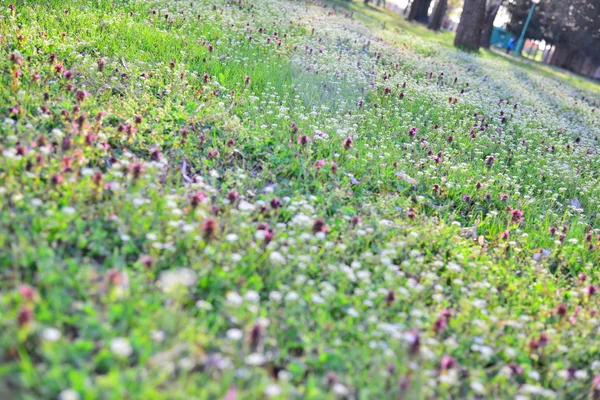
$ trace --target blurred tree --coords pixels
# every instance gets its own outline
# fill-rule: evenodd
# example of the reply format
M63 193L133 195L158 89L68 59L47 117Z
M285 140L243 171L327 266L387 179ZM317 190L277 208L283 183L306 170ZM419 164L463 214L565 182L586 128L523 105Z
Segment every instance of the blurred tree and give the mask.
M428 13L432 0L413 0L410 9L408 16L408 20L415 20L419 22L426 23L428 22Z
M527 38L535 40L542 40L556 47L550 63L586 75L591 75L595 66L600 65L600 0L542 0L537 7L527 31ZM519 36L531 4L531 0L508 0L507 5L508 10L511 14L511 19L508 28L514 36Z
M494 21L499 10L503 3L503 0L488 0L484 18L482 31L481 34L481 47L486 48L490 48L490 42L494 25Z
M448 5L448 0L438 0L435 6L432 14L430 19L428 28L434 31L440 30L447 11Z
M486 10L486 0L465 0L461 17L454 42L455 46L472 51L478 50L480 46L482 29Z

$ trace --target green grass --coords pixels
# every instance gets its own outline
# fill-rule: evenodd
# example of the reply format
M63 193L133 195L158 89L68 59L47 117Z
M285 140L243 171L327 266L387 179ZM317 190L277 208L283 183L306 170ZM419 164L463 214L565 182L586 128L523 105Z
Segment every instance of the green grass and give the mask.
M0 12L0 305L0 398L23 399L446 398L585 397L598 394L598 285L600 181L597 150L600 133L596 84L492 53L470 54L454 50L450 33L435 34L388 13L350 2L354 17L311 2L275 0L155 1L55 0L45 3L26 0Z
M454 34L447 31L432 32L425 25L415 22L407 21L405 16L370 4L366 6L359 0L328 0L328 3L338 8L354 13L356 19L370 25L376 29L381 29L407 35L406 42L411 42L410 38L417 36L428 43L437 43L447 47L453 47ZM584 91L588 95L600 100L600 86L597 81L589 79L559 68L539 62L533 62L525 58L509 57L512 63L520 67L570 86L577 90ZM485 57L496 59L499 55L497 51L481 49L480 53ZM503 52L500 57L505 60Z

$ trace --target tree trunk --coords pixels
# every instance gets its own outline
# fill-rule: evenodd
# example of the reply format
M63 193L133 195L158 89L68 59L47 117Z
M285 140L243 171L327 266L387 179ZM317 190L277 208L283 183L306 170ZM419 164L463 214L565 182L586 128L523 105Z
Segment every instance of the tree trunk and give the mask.
M484 19L481 37L481 43L480 43L483 48L489 49L490 45L490 42L494 26L493 24L497 14L502 4L503 0L489 0L489 4L487 6Z
M404 15L408 16L408 13L411 7L412 1L410 1L407 5L405 9L404 10Z
M413 0L408 16L408 20L414 20L426 23L428 18L428 11L432 0Z
M485 15L486 0L465 0L461 17L460 23L458 27L454 43L455 46L471 51L477 51L480 45L483 22Z
M448 0L438 0L433 12L429 21L429 26L428 26L430 30L436 31L440 30L447 8Z

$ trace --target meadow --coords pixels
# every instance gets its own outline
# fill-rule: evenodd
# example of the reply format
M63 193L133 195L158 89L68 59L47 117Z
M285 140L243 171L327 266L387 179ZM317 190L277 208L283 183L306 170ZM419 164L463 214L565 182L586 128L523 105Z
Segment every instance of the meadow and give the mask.
M490 53L468 54L449 47L447 34L437 36L391 15L353 3L291 0L127 0L23 0L0 9L0 399L263 399L600 398L599 261L600 254L599 85L563 73Z

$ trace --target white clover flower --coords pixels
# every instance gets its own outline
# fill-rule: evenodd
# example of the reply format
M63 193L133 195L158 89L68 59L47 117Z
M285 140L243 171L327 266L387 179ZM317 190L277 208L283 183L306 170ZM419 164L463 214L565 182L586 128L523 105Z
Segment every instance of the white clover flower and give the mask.
M225 239L229 242L236 242L238 239L238 235L231 233L233 234L228 234Z
M281 387L279 385L275 384L270 384L265 387L264 391L264 395L269 398L276 397L280 396L283 392Z
M260 297L259 293L255 291L250 290L245 294L245 298L248 302L255 303L256 303L260 301Z
M233 341L237 341L241 340L243 336L243 332L241 330L237 329L229 329L226 334L226 335L228 339Z
M246 212L250 212L254 210L255 208L255 206L251 203L248 202L244 200L241 200L238 206L238 209L241 211Z
M76 209L72 207L67 206L62 208L63 213L70 215L75 214L76 210Z
M45 328L42 332L42 337L44 341L50 342L54 342L58 341L61 337L61 333L58 329L50 327L49 328Z
M252 353L245 358L245 363L252 366L258 366L262 365L266 361L265 356L259 353Z
M285 264L286 260L284 256L280 253L276 251L274 251L269 255L269 259L272 263L277 265L281 265Z
M198 309L205 310L209 311L210 310L213 308L211 303L208 302L204 300L198 300L195 304Z
M62 391L61 391L58 396L58 400L78 400L81 398L78 392L72 389L66 389Z
M296 215L295 215L290 222L291 225L294 226L302 228L307 228L313 226L313 219L301 213Z
M280 301L282 298L282 296L280 292L277 291L273 291L269 293L269 299L272 301Z
M151 333L151 338L153 342L159 343L165 340L165 335L164 331L156 330Z
M232 306L239 306L243 303L243 299L238 293L234 292L229 292L226 294L226 298L227 304L228 304Z
M485 393L485 386L481 383L476 381L472 381L470 385L471 389L476 393L481 394Z
M291 291L285 297L286 300L289 301L294 301L299 299L299 295L295 292Z
M339 396L347 396L349 393L349 389L345 386L339 383L336 383L333 387L333 392Z
M117 337L112 339L110 343L110 351L118 357L127 358L133 354L133 349L128 339L121 337Z
M182 288L186 289L194 285L197 279L196 274L194 271L188 268L179 268L172 270L166 270L161 272L156 283L157 287L165 293L170 294Z

